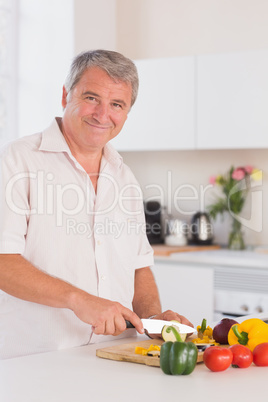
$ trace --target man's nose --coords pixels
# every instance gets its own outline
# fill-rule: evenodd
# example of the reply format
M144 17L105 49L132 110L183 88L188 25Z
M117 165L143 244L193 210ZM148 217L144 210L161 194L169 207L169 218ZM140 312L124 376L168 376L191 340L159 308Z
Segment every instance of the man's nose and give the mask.
M93 114L93 117L99 121L100 123L104 123L108 121L109 119L109 109L108 105L107 105L103 103L99 103L99 104L95 106Z

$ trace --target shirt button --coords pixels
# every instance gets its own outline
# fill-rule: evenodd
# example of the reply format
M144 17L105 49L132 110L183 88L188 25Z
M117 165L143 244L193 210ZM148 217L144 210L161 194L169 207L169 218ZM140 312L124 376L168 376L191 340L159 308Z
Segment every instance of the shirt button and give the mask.
M106 277L105 275L102 275L101 278L103 281L107 278Z
M97 242L97 245L101 245L101 241L99 239Z

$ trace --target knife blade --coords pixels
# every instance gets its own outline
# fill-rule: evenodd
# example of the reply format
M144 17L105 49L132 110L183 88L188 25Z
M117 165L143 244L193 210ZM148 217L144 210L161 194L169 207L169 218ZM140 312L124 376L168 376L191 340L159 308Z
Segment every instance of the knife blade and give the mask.
M180 333L192 333L196 332L195 328L189 326L184 324L179 323L172 321L161 320L155 319L141 319L144 329L148 331L148 333L155 334L160 334L162 331L162 329L165 325L170 326L175 326L179 328ZM130 322L126 320L127 329L128 328L134 328L133 324Z

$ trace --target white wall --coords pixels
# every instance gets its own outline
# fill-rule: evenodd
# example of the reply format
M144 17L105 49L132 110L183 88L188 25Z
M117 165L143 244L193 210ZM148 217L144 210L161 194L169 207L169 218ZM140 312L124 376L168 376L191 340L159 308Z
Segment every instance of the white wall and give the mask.
M237 51L251 49L268 48L268 1L262 0L116 0L87 1L76 0L76 50L101 47L119 51L133 59L160 57L167 57L198 54ZM268 168L268 150L264 150L204 151L184 151L123 153L124 160L131 167L142 186L145 198L151 197L153 192L147 189L148 184L157 184L167 190L167 177L168 171L172 173L173 192L179 186L184 183L192 185L197 189L208 184L209 176L213 174L223 174L232 165L238 166L251 164L264 171L263 190L263 207L260 212L263 222L263 228L261 232L245 229L247 245L268 244L268 211L265 207L268 203L268 180L267 176ZM215 226L216 241L226 243L230 222L218 220ZM181 209L188 212L190 208L200 208L198 202L181 201ZM94 14L94 21L88 25L84 23L86 13ZM176 217L183 215L179 212L173 207L173 212ZM116 16L112 22L110 18L115 11ZM184 219L189 220L190 216L184 214ZM169 202L167 192L165 202Z
M118 11L117 42L119 51L134 59L142 58L165 57L217 52L225 52L249 49L268 48L268 2L264 0L144 0L117 0Z
M47 127L55 116L61 116L62 112L61 99L62 91L62 87L74 54L74 48L73 39L74 35L73 12L73 0L53 0L53 6L47 2L40 0L20 0L19 31L19 86L18 93L19 101L18 136L22 136L29 135L42 130Z
M75 28L75 52L76 54L86 50L104 48L102 49L116 50L117 45L116 40L117 35L116 31L117 27L117 4L116 0L75 0L75 12L74 16Z

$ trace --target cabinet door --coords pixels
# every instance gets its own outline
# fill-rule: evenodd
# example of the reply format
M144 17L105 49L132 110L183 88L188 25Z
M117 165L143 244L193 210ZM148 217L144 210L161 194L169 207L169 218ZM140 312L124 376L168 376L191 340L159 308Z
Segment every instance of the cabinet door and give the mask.
M172 263L157 262L152 268L159 291L163 311L170 309L188 318L193 323L195 327L200 324L203 318L207 318L208 324L212 323L214 306L213 299L213 280L214 276L213 269L208 268L198 267L191 265L184 266L180 264Z
M268 146L268 50L257 51L253 51L230 54L206 55L198 57L197 66L197 148L202 149L259 148Z
M116 149L123 151L152 150L194 149L194 57L182 57L178 58L150 59L137 61L136 64L139 74L140 83L139 92L137 100L129 114L128 118L122 131L112 142Z

